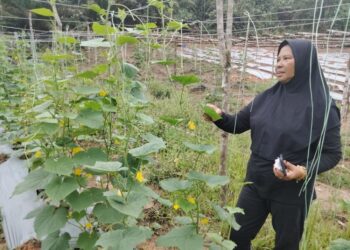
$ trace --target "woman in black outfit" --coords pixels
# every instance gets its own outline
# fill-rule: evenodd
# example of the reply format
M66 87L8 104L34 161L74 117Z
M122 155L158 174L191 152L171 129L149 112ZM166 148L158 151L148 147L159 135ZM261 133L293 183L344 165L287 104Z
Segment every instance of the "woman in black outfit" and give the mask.
M238 231L232 229L230 238L237 244L237 250L251 249L251 242L255 237L267 218L268 214L272 214L272 224L276 233L275 244L275 249L282 250L294 250L299 249L299 245L303 232L304 222L311 200L315 198L314 187L315 176L334 167L341 158L340 129L340 116L339 111L331 97L323 74L318 62L316 50L310 41L302 40L285 40L279 45L276 72L278 81L275 85L255 97L253 101L236 114L232 115L227 114L213 104L207 104L223 117L214 123L222 130L232 133L240 133L251 130L251 154L248 164L245 180L253 183L244 186L240 194L237 205L244 210L245 214L239 214L236 218L241 227ZM274 166L275 160L281 153L283 157L286 170L285 174Z

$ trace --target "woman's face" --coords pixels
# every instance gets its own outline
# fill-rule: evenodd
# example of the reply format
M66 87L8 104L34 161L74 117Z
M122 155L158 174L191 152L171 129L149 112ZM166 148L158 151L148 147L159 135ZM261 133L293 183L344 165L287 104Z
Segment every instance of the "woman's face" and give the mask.
M287 83L294 77L295 73L295 62L291 47L289 45L285 45L287 46L282 47L279 54L277 58L277 62L275 70L276 72L275 76L276 75L280 83Z

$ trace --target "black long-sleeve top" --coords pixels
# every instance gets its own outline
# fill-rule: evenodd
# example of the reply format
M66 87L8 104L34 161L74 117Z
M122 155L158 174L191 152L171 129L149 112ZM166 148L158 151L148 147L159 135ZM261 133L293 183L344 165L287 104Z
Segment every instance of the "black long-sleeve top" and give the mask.
M313 186L316 173L321 173L335 167L341 158L340 125L327 130L324 139L319 163L313 168L309 166L308 175L313 177L307 186L306 192L302 192L303 181L296 182L295 180L287 181L281 180L276 177L273 172L273 167L274 161L265 159L252 151L248 164L245 181L250 182L256 187L261 197L268 199L274 200L289 204L299 204L305 202L305 193L307 196L307 200L315 197ZM225 131L231 133L239 134L251 129L250 106L247 106L235 115L222 114L222 119L215 122L216 126ZM311 162L316 152L319 141L319 139L310 145L310 151L307 146L303 149L288 155L283 155L285 159L293 164L306 166L307 159Z

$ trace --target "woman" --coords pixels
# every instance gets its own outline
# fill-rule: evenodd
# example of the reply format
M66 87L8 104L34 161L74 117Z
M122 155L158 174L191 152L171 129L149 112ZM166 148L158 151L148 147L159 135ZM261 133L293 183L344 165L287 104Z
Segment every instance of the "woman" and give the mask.
M316 50L309 40L286 40L281 43L278 49L278 56L276 68L277 83L273 86L257 96L252 102L235 115L228 115L214 105L207 104L223 117L214 123L222 130L232 133L241 133L251 129L251 155L248 163L247 172L245 180L252 183L244 186L240 194L237 205L244 209L245 214L235 217L241 226L239 231L231 231L231 240L236 243L239 250L251 249L251 242L255 237L267 218L268 214L272 214L272 224L276 233L275 244L275 249L284 250L292 250L299 249L299 243L303 233L304 220L311 200L315 198L313 186L316 174L326 171L334 167L341 158L340 129L340 116L339 111L329 94L326 82L318 62ZM283 155L286 169L285 174L274 166L275 159L281 154Z

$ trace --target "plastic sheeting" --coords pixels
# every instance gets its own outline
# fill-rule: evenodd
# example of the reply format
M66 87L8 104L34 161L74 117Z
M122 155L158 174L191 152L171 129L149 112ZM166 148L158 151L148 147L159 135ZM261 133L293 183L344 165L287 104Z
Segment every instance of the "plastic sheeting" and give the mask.
M34 220L30 219L28 220L24 219L27 214L36 208L42 205L42 202L37 197L35 191L29 191L19 195L12 196L13 191L18 183L22 182L24 178L28 173L27 169L25 165L25 161L18 159L10 147L2 145L0 148L0 152L11 156L6 162L0 164L0 207L3 220L2 224L7 245L9 249L12 249L35 237L35 234L33 224Z
M36 234L34 230L34 219L24 219L29 212L45 204L38 197L35 190L28 190L27 192L17 195L11 196L17 184L23 181L28 174L28 170L26 166L26 162L17 158L16 153L8 145L0 145L0 153L6 154L10 156L8 160L0 165L0 209L3 220L2 225L8 249L13 249L32 239L36 238ZM78 223L72 220L64 226L60 233L68 232L71 236L70 245L74 247L78 236L80 232ZM85 222L84 218L81 223Z

